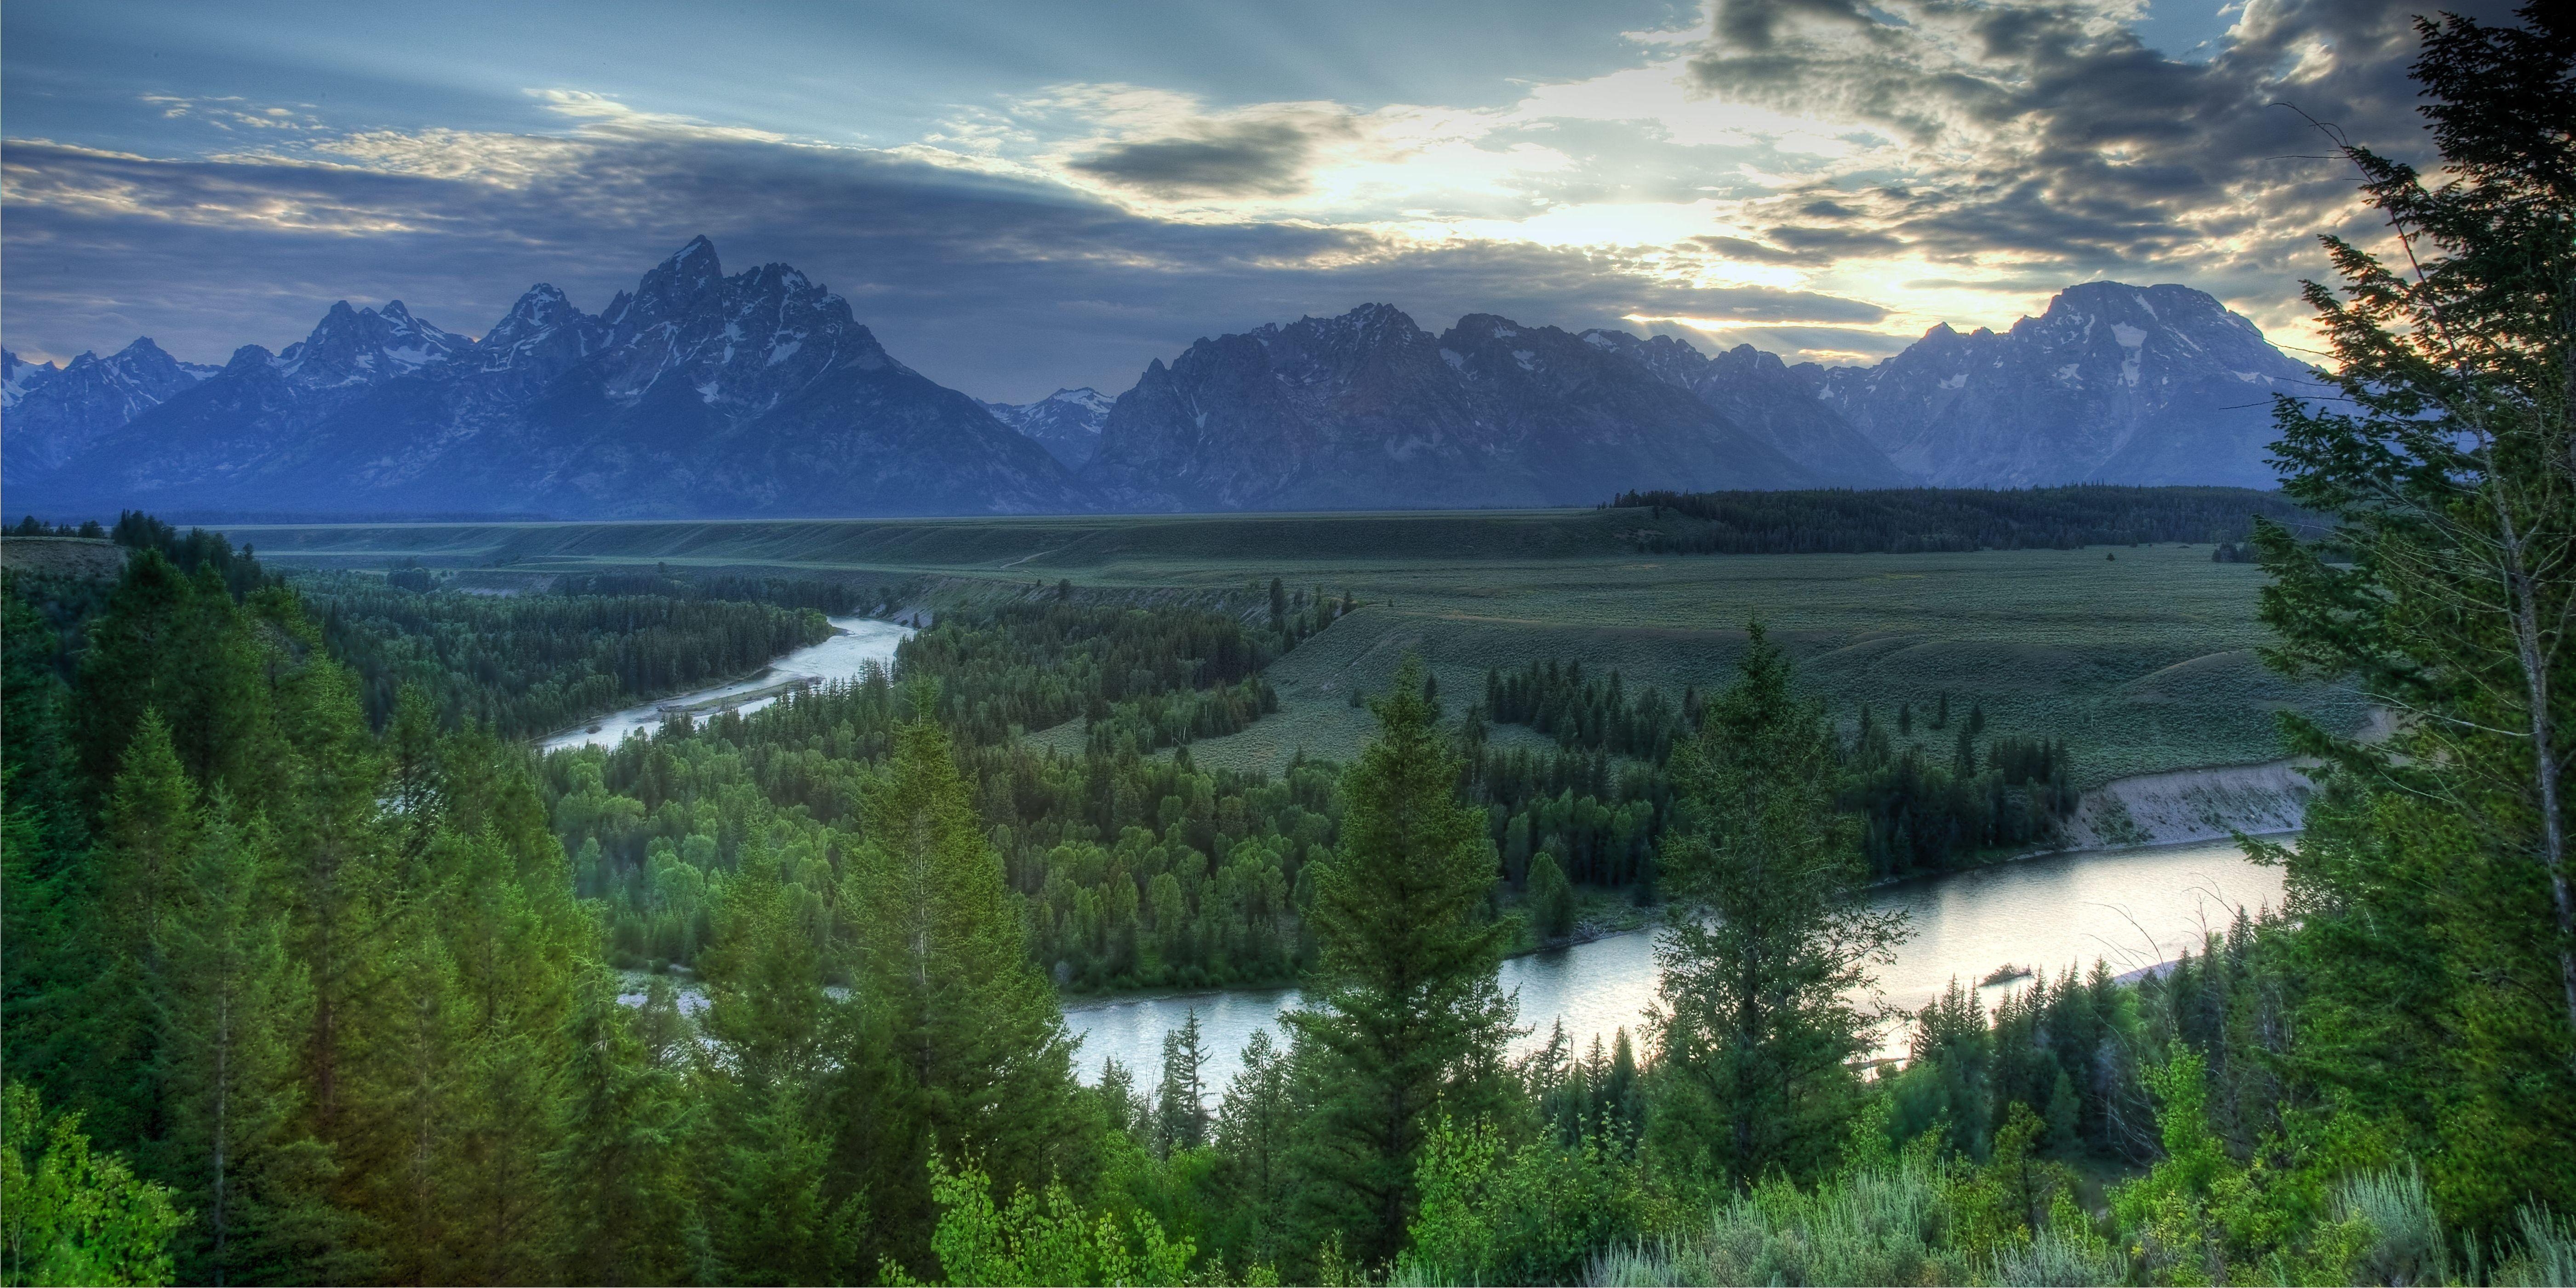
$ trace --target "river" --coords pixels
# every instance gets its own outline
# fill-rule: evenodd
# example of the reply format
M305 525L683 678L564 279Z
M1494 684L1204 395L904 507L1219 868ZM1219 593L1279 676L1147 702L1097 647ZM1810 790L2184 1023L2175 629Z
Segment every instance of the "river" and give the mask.
M1872 891L1872 907L1907 912L1913 933L1892 964L1878 970L1877 1002L1912 1011L1937 998L1953 979L1972 985L2006 963L2055 972L2103 960L2120 973L2171 960L2229 922L2236 909L2281 905L2282 870L2254 865L2231 843L2223 841L2066 854L1887 885ZM1636 1032L1658 986L1653 931L1637 931L1505 961L1500 978L1505 992L1518 992L1520 1023L1531 1031L1513 1046L1516 1055L1538 1048L1561 1020L1579 1055L1596 1035L1606 1044L1620 1026ZM1104 1058L1115 1058L1148 1086L1158 1074L1162 1037L1196 1009L1211 1058L1208 1082L1221 1089L1240 1066L1239 1052L1257 1029L1277 1030L1277 1016L1299 1000L1296 989L1263 989L1072 1001L1064 1012L1069 1028L1083 1038L1079 1059L1085 1081L1096 1081ZM1880 1055L1902 1056L1905 1041L1903 1025L1889 1025ZM1979 987L1989 1007L2028 980Z
M632 732L657 729L665 717L663 707L698 707L700 717L730 708L748 715L778 700L775 691L734 703L727 698L757 693L800 677L823 683L858 679L871 664L891 669L897 645L914 633L912 628L879 619L853 616L828 618L839 633L821 642L783 655L755 676L623 710L539 741L540 749L550 751L587 745L613 747Z

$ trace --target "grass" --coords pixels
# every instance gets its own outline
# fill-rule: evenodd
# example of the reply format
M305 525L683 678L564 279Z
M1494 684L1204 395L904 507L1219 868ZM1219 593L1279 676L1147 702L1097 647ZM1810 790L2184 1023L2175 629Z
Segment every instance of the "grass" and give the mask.
M1889 719L1901 701L1916 707L1915 739L1946 759L1952 736L1920 719L1946 690L1956 718L1982 703L1990 732L2061 736L2075 748L2084 785L2139 773L2261 761L2281 756L2274 712L2292 707L2349 730L2366 714L2351 694L2287 683L2263 670L2253 652L2266 639L2254 616L2260 569L2212 562L2208 545L1932 554L1639 556L1621 534L1642 524L1634 510L709 523L459 524L233 528L265 561L358 568L397 559L536 572L646 565L933 579L932 602L980 599L1068 579L1094 593L1258 604L1269 579L1359 596L1364 606L1272 667L1283 710L1244 732L1193 746L1201 762L1276 770L1297 753L1346 759L1373 727L1350 690L1382 691L1406 651L1420 651L1454 710L1481 696L1485 669L1556 657L1678 693L1725 684L1754 618L1791 649L1806 685L1847 726L1865 701ZM1052 745L1079 746L1079 727L1034 733Z

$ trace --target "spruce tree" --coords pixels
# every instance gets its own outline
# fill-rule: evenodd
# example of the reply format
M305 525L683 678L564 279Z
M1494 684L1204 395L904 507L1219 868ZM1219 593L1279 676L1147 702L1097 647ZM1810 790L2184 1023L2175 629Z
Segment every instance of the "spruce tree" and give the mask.
M1835 743L1820 708L1793 695L1789 660L1756 623L1735 684L1709 703L1701 736L1675 757L1676 818L1663 841L1662 863L1675 906L1657 949L1664 1007L1656 1020L1664 1064L1651 1131L1659 1153L1686 1174L1726 1185L1748 1185L1779 1167L1794 1177L1811 1176L1831 1162L1860 1086L1846 1064L1871 1046L1871 1023L1843 995L1870 982L1869 966L1888 961L1904 933L1901 914L1872 914L1860 902L1863 878L1854 826L1835 806Z
M700 1062L699 1083L708 1096L702 1163L707 1178L706 1215L710 1252L727 1276L741 1282L821 1282L843 1273L859 1256L856 1196L832 1191L827 1171L831 1142L819 1101L826 1014L819 953L795 916L779 877L777 857L765 846L754 846L744 855L742 870L728 886L715 939L701 960L709 998L701 1023L713 1047Z
M1205 1103L1206 1090L1202 1070L1205 1058L1201 1029L1194 1006L1188 1012L1184 1025L1166 1034L1163 1041L1163 1071L1156 1095L1154 1140L1158 1153L1168 1156L1173 1151L1199 1148L1207 1142L1210 1116Z
M332 1167L324 1149L298 1129L299 1090L293 1082L295 1045L309 1019L310 991L304 972L286 953L284 917L277 907L276 874L263 837L232 821L230 799L220 793L210 802L188 871L181 912L161 922L160 947L168 965L157 1003L162 1020L157 1064L168 1128L156 1153L197 1220L180 1260L182 1279L220 1284L292 1277L330 1277L341 1222L325 1198Z
M2263 852L2285 865L2309 980L2298 1030L2312 1066L2333 1069L2334 1098L2427 1161L2427 1180L2446 1217L2493 1230L2522 1202L2576 1203L2576 968L2576 793L2568 788L2576 744L2576 434L2576 137L2576 27L2563 6L2533 4L2509 27L2447 14L2417 23L2423 53L2413 69L2442 168L2435 176L2336 137L2403 260L2330 236L2321 239L2342 283L2305 285L2332 347L2338 399L2276 402L2277 456L2286 496L2337 525L2316 542L2259 519L2253 540L2268 578L2259 613L2281 641L2264 658L2294 676L2348 682L2403 718L2385 741L2365 744L2291 718L2291 746L2332 766L2299 848Z
M1435 725L1419 659L1408 656L1386 697L1372 703L1381 728L1343 778L1341 843L1316 877L1311 923L1320 949L1305 1007L1282 1017L1322 1062L1311 1166L1322 1183L1314 1192L1316 1214L1350 1233L1349 1250L1372 1262L1389 1261L1398 1250L1416 1203L1414 1168L1426 1134L1441 1114L1470 1120L1502 1102L1501 1050L1513 1034L1514 1002L1498 989L1497 972L1507 927L1486 915L1497 866L1482 813L1459 800L1460 762Z
M885 1254L916 1262L928 1251L919 1239L932 1223L928 1182L930 1149L978 1158L996 1186L1037 1191L1054 1179L1081 1185L1094 1163L1071 1065L1072 1049L1051 987L1028 958L1023 920L1005 882L1001 860L982 833L944 731L925 716L895 730L890 758L863 798L861 843L848 868L840 900L856 941L852 1022L842 1038L844 1083L835 1094L845 1168L857 1169L849 1184L866 1191Z
M1533 931L1543 940L1561 940L1573 930L1575 906L1573 889L1553 854L1543 851L1530 861L1527 902Z
M155 1070L159 1023L155 1011L170 980L168 946L173 920L185 915L200 831L196 789L180 765L167 729L157 712L146 708L123 753L101 826L103 844L93 855L94 882L80 901L87 919L75 940L95 961L96 972L82 990L84 1000L64 1050L77 1055L82 1071L77 1104L89 1113L100 1139L122 1143L146 1140L162 1132Z
M617 979L595 966L583 981L582 998L563 1036L569 1051L557 1146L544 1161L566 1224L554 1277L561 1282L627 1286L679 1282L692 1272L689 1239L697 1224L688 1151L692 1108L683 1068L667 1055L650 1050L636 1032L641 1016L619 1002ZM668 981L655 981L668 994Z

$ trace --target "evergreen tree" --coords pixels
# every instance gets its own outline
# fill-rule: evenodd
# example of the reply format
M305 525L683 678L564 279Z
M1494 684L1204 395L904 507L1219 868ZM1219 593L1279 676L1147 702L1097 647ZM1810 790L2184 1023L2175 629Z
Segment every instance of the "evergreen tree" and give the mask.
M1408 657L1388 695L1372 704L1381 728L1343 778L1342 845L1317 875L1312 922L1321 950L1305 1007L1283 1017L1324 1064L1322 1100L1314 1117L1317 1206L1351 1235L1351 1251L1374 1263L1392 1258L1414 1213L1416 1155L1439 1114L1472 1119L1502 1097L1501 1051L1513 1032L1514 1003L1499 991L1497 973L1506 927L1485 915L1497 867L1482 813L1458 800L1461 763L1437 730L1419 659Z
M682 1052L655 1049L639 1033L651 1015L674 1008L668 979L657 977L649 1007L632 1011L618 1001L616 977L594 968L564 1038L571 1045L558 1146L546 1159L548 1174L567 1224L555 1277L561 1282L630 1285L681 1282L695 1269L689 1243L702 1233L693 1202L688 1150L692 1111Z
M975 1155L997 1185L1035 1190L1056 1178L1080 1184L1093 1163L1071 1072L1071 1047L1051 988L1027 957L1024 924L1008 890L999 857L983 837L945 732L925 718L898 728L888 764L864 797L862 838L840 896L857 940L854 1029L845 1044L848 1074L838 1110L847 1157L859 1163L878 1229L912 1232L889 1256L915 1261L926 1251L916 1240L930 1225L929 1150Z
M382 1010L364 1059L355 1063L352 1097L373 1130L359 1135L342 1160L354 1174L355 1200L373 1220L366 1236L374 1245L381 1275L398 1283L434 1283L462 1279L468 1240L461 1232L459 1139L466 1112L463 1062L470 1056L469 1014L453 960L430 918L420 918L408 925L401 944L390 954L391 982L373 999Z
M2296 854L2282 850L2312 989L2302 1003L2305 1059L2346 1104L2420 1151L2435 1197L2453 1216L2492 1230L2528 1195L2562 1206L2576 1201L2576 1174L2564 1165L2576 1133L2576 804L2566 784L2576 755L2576 650L2566 639L2576 608L2576 426L2567 374L2576 364L2576 26L2561 6L2530 5L2514 28L2449 15L2418 23L2424 50L2414 69L2443 167L2437 182L2361 146L2342 146L2405 252L2399 267L2337 237L2323 239L2343 286L2306 285L2333 349L2340 399L2312 406L2282 399L2276 410L2286 494L2338 522L2326 540L2303 544L2279 524L2257 523L2254 541L2269 579L2260 614L2282 641L2265 660L2296 675L2348 680L2405 719L2383 744L2349 742L2294 719L2293 747L2328 759L2335 775Z
M1663 838L1663 866L1676 907L1658 946L1664 1006L1657 1020L1664 1064L1651 1131L1658 1150L1686 1173L1729 1185L1750 1185L1777 1167L1803 1178L1830 1164L1860 1087L1846 1064L1869 1047L1871 1024L1843 995L1870 982L1869 966L1889 960L1903 933L1901 914L1869 914L1859 900L1863 878L1853 826L1834 808L1835 746L1820 709L1792 694L1790 661L1756 623L1735 684L1709 703L1701 736L1676 758L1677 824Z
M1543 851L1530 860L1527 901L1534 931L1544 940L1562 939L1573 930L1575 908L1574 891L1553 854Z
M295 1043L309 1021L310 991L304 972L285 952L284 918L276 905L276 874L262 835L231 820L229 799L219 793L209 804L187 875L181 911L160 924L167 974L158 989L162 1029L157 1063L169 1128L157 1152L198 1220L180 1260L182 1279L219 1284L296 1277L330 1277L341 1222L325 1200L332 1165L320 1145L298 1130L299 1091L293 1080Z
M154 1054L160 1028L153 1008L171 981L167 952L174 921L187 914L186 894L194 877L200 827L195 788L180 765L167 728L156 711L146 709L128 743L102 821L102 846L93 859L97 875L82 945L96 956L100 970L87 985L77 1044L89 1064L82 1082L95 1122L107 1140L146 1140L160 1132Z
M1214 1129L1219 1171L1234 1219L1222 1242L1246 1250L1254 1264L1278 1265L1283 1257L1291 1194L1299 1173L1295 1160L1304 1107L1297 1092L1294 1052L1279 1048L1266 1029L1256 1030L1243 1049L1241 1068L1225 1089Z
M701 1084L710 1095L705 1166L708 1179L707 1221L711 1252L725 1277L741 1283L820 1282L837 1275L857 1257L858 1216L852 1194L830 1192L827 1166L831 1141L818 1113L826 1014L819 955L782 886L774 853L762 845L745 854L741 873L730 885L714 943L703 959L709 1000L701 1021L713 1049L701 1063Z
M1164 1036L1162 1077L1156 1093L1154 1141L1158 1152L1167 1156L1173 1151L1199 1148L1207 1142L1210 1120L1202 1071L1205 1055L1195 1008L1189 1009L1184 1025Z

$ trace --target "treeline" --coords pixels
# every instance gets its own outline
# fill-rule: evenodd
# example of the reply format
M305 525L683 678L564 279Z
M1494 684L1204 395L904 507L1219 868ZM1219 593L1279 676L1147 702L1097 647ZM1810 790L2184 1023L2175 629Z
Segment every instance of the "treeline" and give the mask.
M1192 608L1080 604L1064 585L1054 600L1020 600L946 615L899 646L896 663L904 675L938 681L938 717L973 743L991 743L1082 717L1090 743L1104 751L1146 752L1241 730L1278 705L1260 671L1303 636L1291 628L1265 634L1224 613Z
M2282 494L2224 487L2136 487L2088 484L2020 490L1930 489L1711 492L1633 491L1617 496L1611 507L1648 510L1657 521L1669 514L1685 521L1676 528L1640 528L1623 535L1643 551L1676 553L1898 553L2030 549L2072 549L2083 546L2242 541L2257 517L2295 528L2318 529L2318 520Z
M1579 661L1533 661L1519 672L1488 671L1484 701L1466 713L1470 797L1493 807L1495 839L1514 885L1525 885L1529 856L1545 852L1557 870L1574 882L1636 887L1641 902L1653 899L1655 844L1670 819L1672 753L1701 728L1702 698L1690 687L1676 704L1651 688L1630 692L1617 671L1589 678ZM2063 742L2016 735L1987 736L1983 708L1972 708L1959 723L1947 757L1928 752L1915 738L1912 705L1900 704L1894 734L1864 704L1852 739L1837 745L1841 805L1860 821L1864 857L1874 878L1948 870L1991 850L2028 846L2048 840L2079 803L2071 756ZM1563 750L1545 755L1489 748L1484 730L1487 721L1525 725L1555 737ZM1928 731L1947 731L1954 724L1945 693L1925 714Z
M415 590L360 572L297 573L295 584L310 606L332 653L357 671L365 713L378 726L390 719L405 688L420 690L445 726L476 722L512 739L550 732L620 707L738 677L787 652L829 638L833 629L816 608L720 597L708 588L687 593L591 593L586 579L574 579L566 593L491 595L454 590ZM800 582L740 588L783 591L791 600L816 598Z
M2062 741L2009 735L1994 736L1981 751L1978 741L1986 723L1982 708L1974 706L1960 726L1946 763L1915 742L1900 746L1865 704L1847 760L1842 805L1862 820L1862 854L1873 875L1880 877L1945 870L1961 856L1997 848L2027 846L2050 838L2081 801L2072 780L2073 762ZM1950 724L1946 694L1930 724L1936 731ZM1900 721L1910 725L1910 709L1900 707Z
M1006 740L978 746L961 740L957 753L979 831L992 847L1028 925L1028 956L1060 985L1076 989L1285 982L1306 962L1298 910L1310 864L1330 855L1336 829L1332 776L1326 769L1294 766L1278 781L1195 768L1184 755L1160 759L1097 752L1058 756ZM873 678L793 697L748 718L729 712L693 728L676 723L655 737L548 756L540 770L578 891L602 902L612 961L631 968L697 964L747 845L758 840L779 857L779 881L812 908L829 904L835 857L854 846L864 798L902 722L917 715L929 691Z

